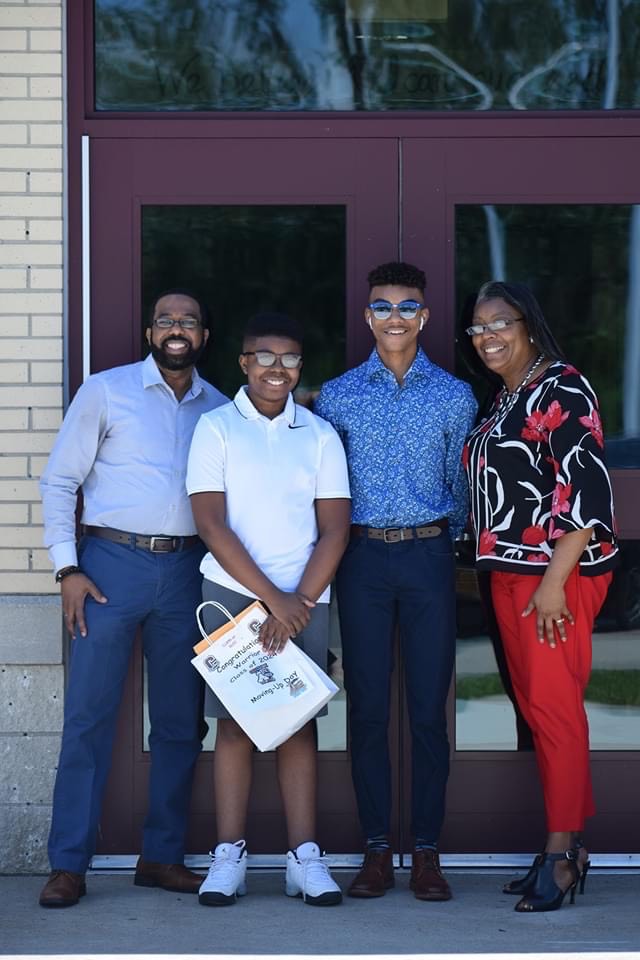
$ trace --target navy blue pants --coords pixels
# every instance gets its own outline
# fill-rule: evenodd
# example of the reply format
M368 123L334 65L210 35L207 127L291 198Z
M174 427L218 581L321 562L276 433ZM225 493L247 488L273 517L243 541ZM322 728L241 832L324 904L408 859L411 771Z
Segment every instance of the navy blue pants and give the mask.
M143 645L148 667L151 766L148 811L144 826L142 854L148 860L164 863L182 862L193 771L200 749L201 680L191 664L192 646L199 638L194 612L200 600L202 547L169 554L152 553L92 537L85 537L79 547L79 561L84 572L97 584L109 601L104 606L87 597L85 608L88 636L73 639L66 696L62 745L53 798L53 816L48 848L51 868L84 873L94 851L104 789L110 765L116 720L137 627L142 626Z
M390 834L391 780L388 734L394 630L399 625L404 663L407 699L412 737L412 835L437 842L443 821L449 756L445 706L452 674L455 649L455 564L451 538L445 530L439 537L388 544L364 537L351 539L336 578L342 638L345 684L349 697L352 769L360 820L365 838Z

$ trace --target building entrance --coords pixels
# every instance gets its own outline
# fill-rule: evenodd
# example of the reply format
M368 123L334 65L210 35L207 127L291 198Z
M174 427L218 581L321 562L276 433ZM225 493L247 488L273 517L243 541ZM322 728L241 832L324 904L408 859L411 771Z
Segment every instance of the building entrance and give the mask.
M589 828L590 850L606 852L628 851L640 797L640 612L640 524L632 504L640 489L639 423L640 249L639 139L620 137L615 153L603 135L562 137L552 121L521 137L517 121L457 121L446 129L442 122L372 119L339 127L320 118L286 122L290 136L264 138L256 120L230 132L219 124L195 136L193 123L180 135L137 134L126 120L119 137L96 125L89 142L87 172L90 197L83 226L91 247L85 275L84 347L92 372L141 357L143 314L157 291L177 284L201 288L212 309L214 327L206 374L229 395L237 387L236 362L240 331L248 315L260 309L289 309L303 319L309 336L303 390L311 395L322 381L365 359L372 345L362 317L368 270L376 263L401 257L426 269L431 317L422 342L433 360L467 377L457 358L456 335L466 299L485 279L502 277L527 281L539 292L555 332L571 358L592 380L603 402L624 558L594 636L594 680L588 701L598 813ZM533 754L504 689L475 574L461 551L458 575L458 645L456 678L449 704L452 767L443 850L454 853L514 853L533 850L544 829ZM137 851L146 802L147 761L144 664L138 654L129 677L101 831L100 853L125 854ZM318 726L320 754L320 836L330 851L353 854L361 845L350 776L345 700L342 691ZM272 754L258 756L248 838L252 853L279 853L286 847ZM394 763L394 847L409 851L409 735L400 670L395 669L391 740ZM196 777L189 851L203 853L215 840L210 732ZM83 328L80 261L72 274L71 328L80 342ZM340 680L340 636L334 618L331 669ZM79 383L82 364L72 356L72 380Z

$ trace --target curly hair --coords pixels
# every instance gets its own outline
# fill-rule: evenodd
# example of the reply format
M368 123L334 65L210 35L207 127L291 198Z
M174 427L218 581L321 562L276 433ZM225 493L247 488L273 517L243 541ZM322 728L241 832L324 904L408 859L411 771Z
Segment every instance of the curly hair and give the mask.
M393 285L419 289L423 294L426 286L426 278L423 271L411 264L398 261L392 261L378 266L371 270L367 278L370 289L376 286Z
M243 345L249 340L267 336L275 336L290 339L303 346L303 330L298 321L285 314L276 312L264 312L255 315L249 319L244 329L243 336Z

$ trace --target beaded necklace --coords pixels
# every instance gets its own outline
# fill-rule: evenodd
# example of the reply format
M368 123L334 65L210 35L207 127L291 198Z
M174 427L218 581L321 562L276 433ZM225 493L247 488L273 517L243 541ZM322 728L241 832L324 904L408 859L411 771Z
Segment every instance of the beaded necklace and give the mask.
M519 395L531 380L534 374L546 357L542 352L534 361L525 375L523 379L513 391L509 392L505 386L501 394L494 416L496 422L507 414L514 405Z

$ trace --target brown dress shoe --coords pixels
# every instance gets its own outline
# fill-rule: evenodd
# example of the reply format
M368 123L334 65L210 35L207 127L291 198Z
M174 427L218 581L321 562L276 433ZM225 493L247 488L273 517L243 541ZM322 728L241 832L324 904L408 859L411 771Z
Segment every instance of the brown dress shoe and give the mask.
M67 907L77 904L80 898L86 894L85 875L63 870L52 870L39 898L39 904L43 907Z
M366 850L363 864L359 872L349 887L348 896L359 898L373 898L383 896L387 890L394 886L393 855L391 848L384 849L370 849Z
M452 898L452 893L447 881L441 870L438 851L430 849L418 849L413 851L410 887L417 899L427 901L445 901Z
M189 870L182 864L164 864L155 862L145 861L140 857L137 863L134 884L139 886L150 887L160 887L171 892L197 894L204 879L201 875Z

